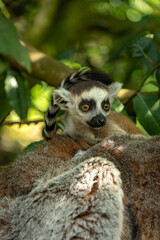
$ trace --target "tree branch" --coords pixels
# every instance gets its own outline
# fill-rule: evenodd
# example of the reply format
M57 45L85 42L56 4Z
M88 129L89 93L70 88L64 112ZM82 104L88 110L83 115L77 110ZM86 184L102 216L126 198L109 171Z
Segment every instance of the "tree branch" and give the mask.
M33 123L36 124L40 123L41 122L45 122L45 120L44 119L40 119L38 120L34 120L28 121L30 120L15 121L5 121L1 124L4 125L9 125L7 126L17 124L22 125L20 124L25 124L29 125Z
M28 45L23 43L23 44L26 48L28 51L30 57L31 63L31 72L27 72L27 70L20 65L16 60L11 57L7 57L7 61L9 61L12 66L19 70L24 71L27 73L30 86L32 86L40 81L44 81L48 84L55 87L58 87L61 80L67 77L75 70L71 69L60 62L49 56Z

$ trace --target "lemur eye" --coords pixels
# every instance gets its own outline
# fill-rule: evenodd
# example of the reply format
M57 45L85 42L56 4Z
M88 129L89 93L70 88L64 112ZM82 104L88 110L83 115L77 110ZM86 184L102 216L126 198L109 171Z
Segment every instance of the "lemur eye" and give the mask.
M85 112L88 112L86 111L90 110L90 105L88 104L84 104L80 106L81 110Z
M107 101L107 103L104 103L103 108L105 111L109 111L110 107L110 105Z

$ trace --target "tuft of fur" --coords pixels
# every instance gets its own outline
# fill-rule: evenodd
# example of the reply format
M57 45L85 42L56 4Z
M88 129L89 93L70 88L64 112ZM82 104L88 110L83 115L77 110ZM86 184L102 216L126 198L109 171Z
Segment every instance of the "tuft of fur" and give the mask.
M85 70L80 71L72 73L65 81L62 81L61 87L63 87L68 90L74 85L80 82L92 81L99 82L100 82L105 85L108 86L112 84L112 81L110 77L105 74L100 72L90 71L85 69Z

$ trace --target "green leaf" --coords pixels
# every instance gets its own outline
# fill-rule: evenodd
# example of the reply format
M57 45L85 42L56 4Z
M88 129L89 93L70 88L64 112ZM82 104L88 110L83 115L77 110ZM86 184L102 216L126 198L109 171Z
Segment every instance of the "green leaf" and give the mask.
M8 19L4 17L2 13L0 11L0 52L1 54L5 54L11 56L16 59L19 63L29 71L31 70L29 55L26 49L21 45L19 37L15 27L12 24Z
M9 72L5 80L5 90L10 104L22 120L27 118L28 104L28 97L27 90L24 83L24 79L19 75L14 72Z
M154 84L156 83L150 83L145 85L141 88L140 92L158 92L158 87Z
M159 67L156 72L155 75L158 85L159 89L158 96L160 99L160 67Z
M0 75L1 77L4 73L5 75L5 73L8 69L9 68L9 64L3 60L1 58L0 61Z
M137 39L130 45L129 50L129 55L133 58L137 58L145 56L145 53L148 52L149 49L152 43L153 39L152 40L152 35L147 33L143 36L142 36L138 39Z
M144 128L140 123L137 118L136 120L136 125L142 132L146 137L150 137L150 136Z
M49 104L51 99L51 95L53 91L53 87L48 86L48 84L44 82L39 83L41 84L35 84L37 85L33 86L31 90L32 104L35 108L42 112L46 112L48 109Z
M157 81L159 86L160 86L160 67L159 67L156 72L155 75Z
M141 58L141 63L147 70L147 72L151 72L155 66L159 63L159 49L157 43L156 44L153 40L152 43L149 48L149 50L144 52L144 56L145 57Z
M136 113L138 120L140 123L149 134L152 135L160 134L160 101L157 95L155 94L150 94L147 96L143 96L142 94L138 94L134 99L134 109Z
M0 121L4 119L9 112L10 112L12 108L9 103L4 87L4 79L0 79L0 104L1 102L0 107Z
M80 70L81 66L79 63L71 61L67 59L61 59L60 62L61 62L70 68L71 68L77 71Z
M120 102L118 98L115 98L113 103L112 104L111 109L114 111L118 112L122 112L124 108L124 105Z

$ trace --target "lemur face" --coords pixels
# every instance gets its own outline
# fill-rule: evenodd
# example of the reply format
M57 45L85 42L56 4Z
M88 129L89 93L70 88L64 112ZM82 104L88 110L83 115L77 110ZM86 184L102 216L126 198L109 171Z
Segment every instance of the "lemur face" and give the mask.
M92 128L99 128L105 125L107 116L109 114L110 110L111 104L115 96L118 92L121 86L121 84L116 82L114 83L113 83L108 87L107 88L102 85L93 85L90 87L89 83L85 83L79 84L75 87L69 91L64 89L65 88L60 88L54 92L54 101L62 110L66 110L71 115L72 119L76 119L80 122L91 127Z
M114 98L117 94L121 88L122 84L117 82L113 82L110 77L105 74L92 71L84 70L80 70L82 71L74 72L64 80L61 83L58 89L54 90L51 102L50 104L45 122L46 123L45 132L47 139L51 138L55 130L56 120L56 115L60 109L67 111L65 113L63 121L68 131L71 136L75 135L76 127L79 124L84 124L94 129L102 127L106 124L107 115L109 114L111 105ZM77 134L82 134L80 133L76 133Z
M105 89L94 87L89 90L84 91L81 95L71 95L75 105L72 109L71 112L73 114L77 113L77 117L78 117L80 121L88 125L93 128L99 128L105 125L106 123L106 117L109 113L110 109L110 103L108 91Z

